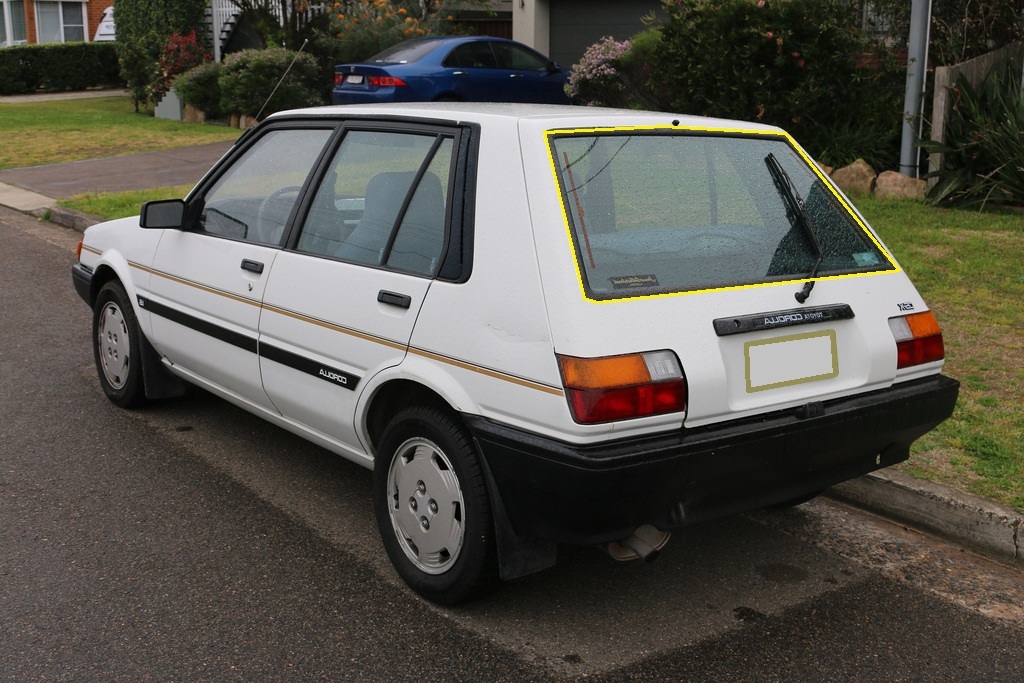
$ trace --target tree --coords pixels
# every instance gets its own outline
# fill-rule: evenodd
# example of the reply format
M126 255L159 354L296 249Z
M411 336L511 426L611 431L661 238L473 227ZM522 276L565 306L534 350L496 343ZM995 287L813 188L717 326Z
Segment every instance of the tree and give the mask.
M240 15L248 17L263 41L264 47L279 46L294 50L299 48L304 40L309 37L319 13L314 11L309 0L230 0L239 11Z
M160 57L172 33L185 35L194 30L204 43L208 42L205 14L207 0L177 0L171 3L160 0L116 0L116 11L118 54L122 76L127 82L136 110L149 100L148 88L157 70Z

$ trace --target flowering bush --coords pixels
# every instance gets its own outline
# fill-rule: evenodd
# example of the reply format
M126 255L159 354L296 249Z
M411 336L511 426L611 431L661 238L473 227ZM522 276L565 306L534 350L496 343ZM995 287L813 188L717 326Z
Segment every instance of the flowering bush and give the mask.
M627 105L626 90L621 70L621 60L630 51L631 45L629 40L618 42L608 35L586 49L579 62L571 67L565 91L575 103L591 106L604 106L621 107Z
M195 31L191 30L188 34L182 35L176 32L172 32L161 54L148 90L150 100L156 102L170 89L175 77L205 62L212 60L212 53L199 43Z
M438 0L413 1L391 0L349 0L345 2L335 2L330 24L330 32L337 45L333 50L337 62L362 61L385 48L407 39L444 32L444 27L450 16L441 17L442 3Z

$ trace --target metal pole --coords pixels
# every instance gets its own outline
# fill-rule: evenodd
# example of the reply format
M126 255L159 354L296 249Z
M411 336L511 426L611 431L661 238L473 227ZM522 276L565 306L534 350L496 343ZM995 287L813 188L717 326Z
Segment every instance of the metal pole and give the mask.
M900 172L905 175L917 178L919 170L919 150L916 146L919 136L922 113L924 87L928 48L932 0L912 0L911 17L908 46L907 72L900 161Z

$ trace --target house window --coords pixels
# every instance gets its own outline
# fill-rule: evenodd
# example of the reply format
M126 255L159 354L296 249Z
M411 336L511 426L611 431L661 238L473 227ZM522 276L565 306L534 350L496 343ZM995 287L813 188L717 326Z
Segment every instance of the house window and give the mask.
M24 0L0 0L0 47L3 47L25 43L27 38L26 34Z
M85 29L85 4L81 2L63 2L47 0L36 0L35 4L38 42L43 43L79 42L86 40Z

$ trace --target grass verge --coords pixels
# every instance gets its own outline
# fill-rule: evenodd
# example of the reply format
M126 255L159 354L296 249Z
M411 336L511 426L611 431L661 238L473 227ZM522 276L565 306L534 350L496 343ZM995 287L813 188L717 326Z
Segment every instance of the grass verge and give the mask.
M153 188L144 190L115 193L89 193L81 194L59 201L61 206L83 212L105 220L110 220L139 214L141 205L146 201L163 199L184 198L192 188L192 185L180 185Z
M910 474L942 483L1024 510L1024 336L1024 257L1024 215L985 214L927 207L915 202L884 202L862 199L856 205L888 245L937 316L942 327L946 349L945 373L961 381L960 399L952 417L916 443L910 460L900 467Z
M74 100L14 103L0 103L0 128L3 132L3 144L0 148L0 169L5 169L110 156L236 139L241 132L225 126L194 124L155 118L148 113L135 113L129 97L116 96Z

